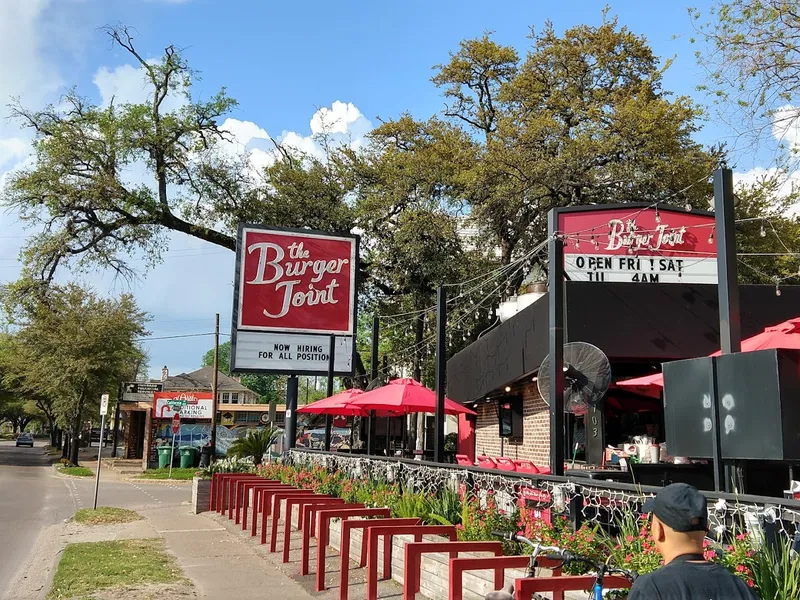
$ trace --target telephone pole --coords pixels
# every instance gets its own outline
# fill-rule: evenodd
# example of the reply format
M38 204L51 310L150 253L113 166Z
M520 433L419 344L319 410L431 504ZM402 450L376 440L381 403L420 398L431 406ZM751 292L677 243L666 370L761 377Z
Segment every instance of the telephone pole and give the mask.
M218 385L219 353L219 312L215 316L214 352L212 380L212 412L211 435L211 451L210 462L214 461L216 454L217 424L217 407Z

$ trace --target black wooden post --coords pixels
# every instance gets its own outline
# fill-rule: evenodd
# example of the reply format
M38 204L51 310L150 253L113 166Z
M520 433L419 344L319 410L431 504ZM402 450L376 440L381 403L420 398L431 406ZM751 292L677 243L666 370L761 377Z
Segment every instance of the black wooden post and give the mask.
M714 481L715 491L722 491L727 487L725 470L721 452L720 417L717 378L717 370L716 357L709 357L710 367L709 371L710 381L711 408L712 428L712 449Z
M564 389L563 355L564 289L563 242L558 235L558 209L551 209L548 216L549 253L548 282L550 381L550 467L553 475L564 475L564 446L565 442L563 393Z
M123 383L120 382L118 393L118 397L115 412L113 435L112 454L111 453L112 458L116 458L117 454L119 432L121 413L121 404L123 399L124 389Z
M714 189L717 251L718 289L721 354L741 352L741 330L739 293L737 275L738 270L735 233L735 200L733 186L732 169L721 168L714 171L713 177ZM724 486L720 489L731 492L734 478L734 464L728 464L725 468ZM712 396L712 411L719 413L719 399L715 392ZM723 460L720 453L719 460Z
M335 365L335 346L336 338L335 334L330 336L329 351L329 355L327 379L327 384L326 397L331 397L333 394L333 389ZM330 451L332 427L332 415L326 415L325 428L325 434L324 447L325 451Z
M284 445L285 451L295 448L297 436L297 416L298 394L298 387L299 383L297 375L290 375L287 380L286 403L285 432L285 441Z
M436 351L436 402L434 448L434 462L440 463L444 462L445 434L445 424L446 420L445 409L446 373L447 348L446 343L446 328L447 312L446 301L447 295L445 286L439 286L437 294Z
M380 322L377 314L373 316L371 347L370 381L368 389L377 384L379 373L379 369L378 365L379 361L379 340ZM373 412L371 412L367 419L367 455L373 455L373 439L375 435L375 426Z

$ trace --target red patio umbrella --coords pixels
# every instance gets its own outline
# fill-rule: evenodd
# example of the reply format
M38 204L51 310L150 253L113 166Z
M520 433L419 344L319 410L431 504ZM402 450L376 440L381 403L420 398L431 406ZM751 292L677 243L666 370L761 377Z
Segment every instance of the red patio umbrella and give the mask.
M329 397L304 406L298 409L298 413L320 414L340 416L368 416L368 412L362 408L352 405L352 401L364 392L358 388L346 390Z
M764 331L742 341L741 348L742 352L748 352L769 349L800 349L800 316L786 321L777 325L765 328ZM629 389L648 396L659 397L663 390L663 377L661 373L651 375L618 382L617 386ZM717 351L709 356L721 356L721 351Z
M391 380L387 385L365 392L351 402L353 406L359 407L369 412L374 411L381 416L397 416L415 413L436 413L436 396L435 392L410 378ZM476 415L477 413L445 397L445 413L453 415L461 414Z

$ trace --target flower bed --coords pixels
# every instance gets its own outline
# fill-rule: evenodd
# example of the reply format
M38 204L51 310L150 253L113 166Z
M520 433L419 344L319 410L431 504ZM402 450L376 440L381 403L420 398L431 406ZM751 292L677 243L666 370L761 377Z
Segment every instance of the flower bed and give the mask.
M400 518L417 517L427 524L449 524L457 526L460 540L496 540L491 531L517 532L548 545L554 545L597 561L603 560L644 575L655 570L663 563L642 515L628 512L610 529L586 523L575 530L567 514L553 514L550 521L543 519L538 511L523 506L510 508L507 502L499 502L492 490L475 493L444 484L435 494L419 493L410 485L403 486L399 481L386 481L373 475L353 478L319 466L272 463L258 468L257 472L264 477L325 494L340 497L346 501L390 509L392 516ZM783 587L784 591L769 597L793 599L800 597L800 560L790 557L788 544L779 544L778 551L787 558L776 583L776 569L768 567L780 559L764 560L765 552L753 536L741 533L718 545L707 542L706 558L724 566L758 591L764 586ZM530 550L518 544L507 542L504 549L506 554L519 554ZM565 573L577 574L587 571L576 563L565 568Z

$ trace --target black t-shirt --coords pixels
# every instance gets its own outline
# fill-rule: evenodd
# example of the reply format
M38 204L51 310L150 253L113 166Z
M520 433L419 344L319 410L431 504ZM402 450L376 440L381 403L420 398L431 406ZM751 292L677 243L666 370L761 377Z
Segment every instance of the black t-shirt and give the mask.
M722 566L711 562L688 562L679 558L654 572L637 578L632 587L627 600L760 600L745 582Z

